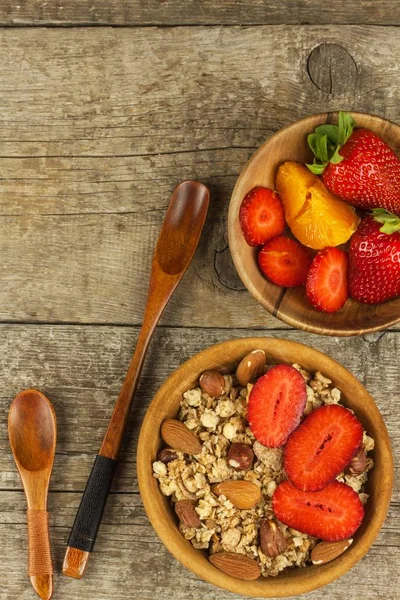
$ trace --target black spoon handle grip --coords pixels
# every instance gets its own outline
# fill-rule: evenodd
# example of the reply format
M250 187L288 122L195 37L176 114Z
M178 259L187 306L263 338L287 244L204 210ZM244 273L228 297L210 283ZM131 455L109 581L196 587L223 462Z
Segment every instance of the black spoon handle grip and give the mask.
M101 455L97 455L80 504L68 542L69 547L76 548L88 552L92 552L94 546L104 510L115 472L117 464L116 460Z

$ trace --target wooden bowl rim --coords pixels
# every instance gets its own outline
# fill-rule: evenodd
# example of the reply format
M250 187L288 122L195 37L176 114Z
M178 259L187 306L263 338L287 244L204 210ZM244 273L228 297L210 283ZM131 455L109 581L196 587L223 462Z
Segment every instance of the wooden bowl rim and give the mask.
M333 329L319 324L315 325L300 318L294 318L281 309L281 301L285 288L281 288L282 294L277 308L270 297L261 293L253 281L248 275L238 251L239 242L233 233L237 215L237 209L243 199L237 195L241 181L245 178L250 167L265 150L265 148L279 136L293 128L307 122L317 121L322 119L327 121L339 114L336 110L328 112L316 113L295 121L273 133L269 138L258 147L243 167L236 181L231 197L228 213L228 243L234 265L243 284L253 297L269 312L277 318L293 327L302 329L308 332L324 335L346 337L376 332L400 322L400 311L398 317L388 318L383 325L367 325L363 327L340 327ZM390 125L399 130L399 141L400 139L400 125L388 119L370 113L353 111L348 111L355 117L367 117L377 122ZM399 299L393 299L384 304L388 304Z
M208 582L232 592L248 596L268 598L296 596L319 588L333 581L351 569L368 551L378 534L386 517L391 499L394 475L392 450L388 433L382 417L372 397L360 381L342 365L324 353L300 343L278 338L267 338L253 337L226 341L209 347L190 358L173 372L164 382L152 400L142 425L138 442L137 465L139 488L146 513L157 535L175 558L193 573ZM261 578L255 581L243 581L226 575L210 564L202 552L193 548L180 533L167 498L162 495L152 472L152 464L162 443L159 432L161 423L165 418L176 416L182 392L190 388L181 381L195 381L203 370L216 368L220 365L237 364L249 351L261 347L273 361L303 364L305 351L315 364L314 371L319 370L334 380L345 379L348 390L352 389L352 399L345 402L350 407L362 397L362 409L358 408L356 414L363 420L367 414L371 424L368 432L374 436L373 430L382 432L376 442L375 450L379 450L380 472L373 468L380 483L378 500L371 510L370 521L365 521L363 530L349 549L336 560L321 566L310 566L300 569L288 569L283 577ZM176 406L176 411L164 411L169 397Z

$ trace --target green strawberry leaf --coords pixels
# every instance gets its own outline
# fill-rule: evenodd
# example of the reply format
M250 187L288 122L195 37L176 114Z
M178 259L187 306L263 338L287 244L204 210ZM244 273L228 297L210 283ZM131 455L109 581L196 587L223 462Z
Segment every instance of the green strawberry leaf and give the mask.
M312 169L307 165L313 173L317 173L316 165L323 167L319 174L325 169L328 163L338 164L345 159L338 153L342 147L348 140L353 132L354 127L356 123L352 116L348 113L340 111L338 117L338 125L326 124L317 127L314 133L310 134L307 139L310 147L315 157Z
M318 164L314 162L313 164L306 164L306 165L311 172L316 175L321 175L324 171L327 165L327 163L323 164Z
M400 217L384 209L380 208L375 208L371 213L376 221L384 225L380 228L380 231L389 235L394 233L400 230Z
M324 125L318 126L315 130L316 133L322 135L327 135L328 139L330 143L336 146L338 143L339 134L338 127L337 125L326 124Z
M329 162L330 162L333 164L337 164L341 163L344 159L344 157L339 154L339 147L336 147L336 148L333 155L331 157Z

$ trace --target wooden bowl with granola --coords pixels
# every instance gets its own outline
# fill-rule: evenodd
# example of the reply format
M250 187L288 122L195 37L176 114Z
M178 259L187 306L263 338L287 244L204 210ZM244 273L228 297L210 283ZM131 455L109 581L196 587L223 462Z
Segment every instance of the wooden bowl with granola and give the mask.
M256 597L288 597L311 591L331 582L345 573L364 556L377 536L386 516L390 501L393 481L393 462L389 437L381 415L371 396L358 380L340 364L322 353L302 344L274 338L250 338L224 342L200 352L177 369L166 381L153 399L143 423L138 444L138 476L141 495L148 516L157 534L171 553L185 566L204 580L235 593Z

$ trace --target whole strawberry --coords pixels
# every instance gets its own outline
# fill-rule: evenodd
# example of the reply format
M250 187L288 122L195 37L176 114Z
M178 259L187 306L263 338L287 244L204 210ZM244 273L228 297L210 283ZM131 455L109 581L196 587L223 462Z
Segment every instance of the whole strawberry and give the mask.
M400 218L383 209L375 209L371 215L364 218L351 239L349 253L349 284L350 294L353 299L369 304L377 304L391 299L400 295Z
M315 133L308 136L308 142L315 155L314 164L308 166L313 173L322 174L322 179L326 187L333 193L354 206L366 209L381 207L400 215L400 160L392 150L378 135L367 129L357 129L353 131L355 122L349 113L340 112L338 125L323 125L316 128Z

